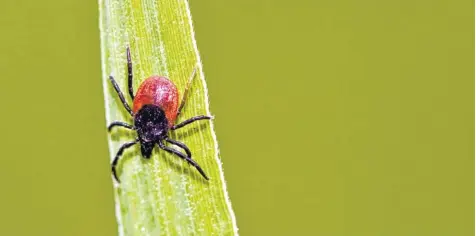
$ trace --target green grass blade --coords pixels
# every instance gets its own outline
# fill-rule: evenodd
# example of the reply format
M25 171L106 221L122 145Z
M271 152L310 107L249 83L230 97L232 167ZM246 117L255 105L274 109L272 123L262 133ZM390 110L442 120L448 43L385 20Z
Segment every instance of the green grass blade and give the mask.
M238 235L236 222L226 190L215 133L213 127L213 121L199 121L187 127L171 133L171 137L187 144L192 151L193 157L202 167L211 179L207 183L195 169L180 159L156 149L149 161L141 158L139 144L126 150L118 165L118 173L122 183L115 186L116 212L120 235ZM103 80L104 84L107 122L118 121L132 122L107 78L113 74L130 105L131 101L127 92L127 79L126 46L130 45L133 64L134 86L135 90L143 80L152 75L160 75L168 77L175 83L182 94L193 68L197 65L197 74L188 95L187 102L178 122L196 115L209 114L207 89L195 40L189 6L187 0L99 0ZM109 141L111 161L121 144L136 137L135 132L118 128L111 133Z

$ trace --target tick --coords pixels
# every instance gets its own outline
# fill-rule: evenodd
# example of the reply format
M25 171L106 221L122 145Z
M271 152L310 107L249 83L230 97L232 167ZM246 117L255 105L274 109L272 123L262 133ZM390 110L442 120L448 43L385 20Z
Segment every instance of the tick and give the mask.
M153 148L157 145L161 149L177 156L183 159L196 168L201 175L207 180L209 179L200 166L192 158L191 150L183 143L169 138L168 135L169 131L173 131L199 120L205 120L213 118L205 115L196 116L175 125L175 123L185 104L187 94L194 78L196 69L194 69L186 87L179 107L179 94L177 88L174 83L167 78L162 76L151 76L142 82L134 96L132 84L132 64L129 46L127 48L128 84L128 92L133 101L132 109L130 108L113 76L109 78L124 107L133 119L133 125L119 121L112 122L108 127L108 131L117 126L136 131L138 137L133 141L124 143L119 149L111 165L113 177L120 182L116 172L116 166L125 149L126 150L139 142L143 158L150 159ZM184 150L185 154L173 148L166 146L164 142L172 144L177 146Z

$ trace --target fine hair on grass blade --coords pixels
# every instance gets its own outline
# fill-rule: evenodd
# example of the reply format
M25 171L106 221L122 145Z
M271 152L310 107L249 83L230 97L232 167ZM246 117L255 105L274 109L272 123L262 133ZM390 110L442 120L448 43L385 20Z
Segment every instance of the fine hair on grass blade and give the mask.
M120 235L238 235L238 229L226 188L217 142L212 119L195 122L179 129L169 132L170 139L186 144L192 153L194 162L198 162L210 179L206 181L195 168L182 159L155 146L150 159L142 158L140 145L136 144L126 149L117 164L117 174L122 183L114 183L117 222ZM184 0L99 0L102 65L102 75L105 98L106 120L108 124L117 121L133 124L133 118L124 108L108 76L113 76L119 89L123 92L125 101L132 107L132 101L128 89L128 69L126 48L130 47L134 92L145 79L153 75L167 77L178 87L180 99L186 94L186 102L176 123L180 123L194 116L203 115L211 116L209 109L208 93L201 62L194 36L193 26L188 2ZM128 129L113 128L108 136L111 162L122 145L137 138L137 131ZM194 69L196 74L187 93L183 94ZM167 147L179 149L181 144L167 142Z

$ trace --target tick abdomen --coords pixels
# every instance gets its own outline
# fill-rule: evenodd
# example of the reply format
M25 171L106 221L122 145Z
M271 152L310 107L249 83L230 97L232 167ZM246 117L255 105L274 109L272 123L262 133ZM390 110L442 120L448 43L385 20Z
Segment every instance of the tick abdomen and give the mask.
M132 110L135 115L144 105L150 104L155 105L159 107L164 111L170 127L174 125L176 119L178 107L179 96L178 91L176 87L170 80L165 77L157 76L151 76L144 81L139 87L135 96Z

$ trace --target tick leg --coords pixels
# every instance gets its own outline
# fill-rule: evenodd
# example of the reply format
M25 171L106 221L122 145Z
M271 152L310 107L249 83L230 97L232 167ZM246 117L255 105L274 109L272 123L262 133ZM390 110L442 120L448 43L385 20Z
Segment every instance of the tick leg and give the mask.
M190 150L184 143L174 140L168 138L168 137L164 139L166 140L164 141L168 141L166 142L176 145L180 147L187 153L188 157L192 158L192 155Z
M166 146L161 142L159 140L158 144L160 148L168 152L176 155L185 160L190 164L195 167L206 180L210 180L209 179L205 173L199 165L195 161L190 158L186 156L182 153L174 149L170 148Z
M134 99L133 89L132 82L133 77L132 70L132 62L131 58L130 49L131 48L127 47L127 54L128 78L128 86L129 94L132 100Z
M131 108L130 108L125 99L124 96L121 91L118 85L114 79L113 76L110 76L109 78L120 99L123 104L124 108L128 111L131 116L133 115Z
M185 104L187 95L188 95L189 88L190 88L196 73L197 67L198 66L195 66L190 77L185 89L184 93L183 94L182 100L177 112L177 118L180 115L181 111Z
M179 124L173 126L171 129L174 130L178 129L187 125L195 121L208 119L212 119L214 117L209 116L201 115L199 116L193 117L187 120L186 120Z
M111 165L112 172L114 177L119 184L120 182L116 172L116 166L119 159L122 154L123 154L124 150L130 147L135 144L140 140L136 139L135 141L128 142L123 144L119 149Z
M110 125L108 127L108 131L111 131L113 127L117 126L122 127L133 130L136 129L133 126L127 123L118 121L117 121L110 123Z

